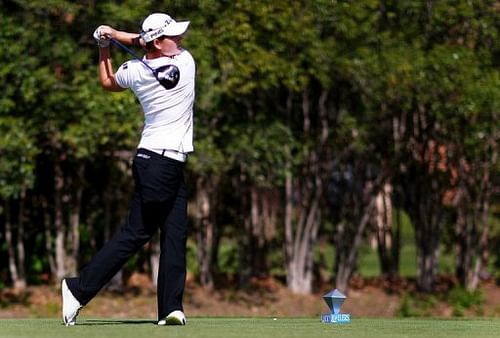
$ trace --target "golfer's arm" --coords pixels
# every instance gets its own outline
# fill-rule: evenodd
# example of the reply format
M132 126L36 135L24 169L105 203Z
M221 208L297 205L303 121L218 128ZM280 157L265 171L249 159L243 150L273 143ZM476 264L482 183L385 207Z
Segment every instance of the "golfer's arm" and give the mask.
M99 71L99 75L100 83L103 89L114 92L124 91L125 89L121 87L117 84L114 71L113 72L109 46L104 48L99 48L99 66L98 64Z
M128 32L115 30L113 37L120 42L124 44L136 46L140 46L144 47L144 41L141 39L139 34L135 33L130 33Z

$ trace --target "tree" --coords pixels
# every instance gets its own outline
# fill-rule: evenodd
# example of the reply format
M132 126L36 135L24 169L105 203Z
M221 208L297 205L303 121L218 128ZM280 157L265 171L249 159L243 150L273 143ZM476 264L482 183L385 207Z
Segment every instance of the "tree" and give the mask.
M67 1L3 0L0 16L4 28L0 33L0 42L6 47L1 55L0 148L5 160L0 167L0 229L11 244L1 247L7 253L2 273L19 276L24 265L27 278L36 282L42 272L54 279L73 272L106 240L125 215L130 191L129 163L141 127L140 107L130 93L109 95L99 89L96 73L97 50L90 34L98 24L107 23L124 30L137 31L142 17L163 7L177 18L192 21L185 45L198 60L195 150L187 164L192 200L190 211L194 232L200 283L213 288L217 273L225 268L218 262L220 242L230 242L239 252L239 280L244 283L252 277L271 276L275 268L286 271L287 287L302 294L313 291L315 266L314 251L318 236L326 236L335 247L335 285L346 290L357 268L358 251L369 232L377 232L382 273L396 276L398 269L398 227L390 222L390 206L407 212L416 231L419 289L432 292L444 229L454 228L449 245L457 248L457 276L465 287L476 288L480 272L486 265L492 235L489 221L498 177L498 5L483 1L297 1L290 3L259 1L143 1L82 3ZM124 270L139 269L153 273L157 251L154 245ZM129 57L120 50L112 50L116 66ZM18 152L29 154L20 163L14 155Z
M450 202L456 210L455 240L457 256L456 265L456 275L462 286L469 290L474 290L478 287L481 275L488 265L489 237L491 226L490 214L489 210L494 188L492 181L494 173L498 170L498 143L499 137L497 127L499 106L496 98L500 90L499 72L491 72L464 84L464 95L461 99L459 114L454 120L455 124L454 132L450 135L454 142L450 145L452 157L451 162L455 171L454 190L450 192L452 197Z
M447 211L443 200L454 184L457 165L452 165L453 146L461 141L451 135L461 129L455 121L463 118L462 123L468 119L462 115L461 100L474 100L466 89L469 83L478 82L480 60L486 60L485 68L490 67L492 45L496 35L495 24L490 21L494 10L490 5L479 2L460 3L451 10L450 3L444 2L408 3L387 2L382 3L377 44L373 46L376 53L362 53L353 61L351 69L362 93L363 101L366 105L372 123L376 122L379 128L370 133L372 142L376 147L375 153L389 160L378 162L388 169L391 180L416 230L417 262L417 284L422 291L431 292L436 278L440 239ZM388 145L387 135L393 136Z
M2 201L3 216L8 253L10 275L15 288L25 288L27 284L25 240L26 236L25 224L26 216L25 204L27 191L33 187L35 176L35 158L37 153L30 127L21 119L0 117L0 155L2 159L0 166L0 197ZM17 215L12 214L17 209Z
M114 109L118 114L112 117L108 115L110 104L109 98L99 97L94 65L92 61L90 49L79 46L80 41L90 42L91 38L86 31L88 14L83 6L62 1L55 3L49 10L44 1L16 2L8 1L2 16L9 27L1 37L4 43L10 46L8 53L4 53L5 63L2 74L9 85L4 92L2 113L22 117L26 126L30 126L37 152L44 155L37 157L34 199L40 202L33 209L31 218L38 213L43 215L46 239L45 251L53 277L59 278L76 271L80 245L81 210L83 203L83 190L86 185L85 166L87 161L97 161L99 156L109 151L113 157L114 145L130 144L131 133L135 134L138 120L131 118L130 109L133 99L116 96ZM54 177L52 185L47 177ZM123 137L128 138L128 143L123 143ZM57 35L57 44L51 43ZM17 57L28 52L25 58ZM78 17L77 12L84 12Z

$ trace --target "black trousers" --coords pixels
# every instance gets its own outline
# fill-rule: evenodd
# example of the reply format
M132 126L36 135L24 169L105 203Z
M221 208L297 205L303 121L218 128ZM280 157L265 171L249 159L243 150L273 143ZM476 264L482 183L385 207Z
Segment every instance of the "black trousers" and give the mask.
M81 271L79 277L66 279L69 289L82 305L87 304L112 277L117 273L130 257L134 254L160 230L160 246L161 250L157 286L158 318L162 319L172 311L177 310L183 310L182 299L184 290L186 274L187 207L187 190L184 182L183 173L184 163L160 155L145 149L139 149L133 161L133 174L135 185L131 206L127 219L119 231L107 242Z

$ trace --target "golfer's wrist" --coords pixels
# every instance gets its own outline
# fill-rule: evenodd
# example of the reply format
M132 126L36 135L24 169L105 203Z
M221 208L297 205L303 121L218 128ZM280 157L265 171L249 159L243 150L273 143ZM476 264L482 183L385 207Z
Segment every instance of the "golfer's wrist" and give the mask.
M144 47L145 44L144 43L140 35L137 35L137 36L131 39L132 45L132 46L137 47Z

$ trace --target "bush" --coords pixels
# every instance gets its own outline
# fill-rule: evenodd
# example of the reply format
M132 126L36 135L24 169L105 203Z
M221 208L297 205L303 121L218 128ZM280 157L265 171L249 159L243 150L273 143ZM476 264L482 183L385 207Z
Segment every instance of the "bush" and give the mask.
M405 294L402 298L400 306L396 314L399 317L423 317L432 316L432 311L435 307L438 301L436 297L432 295L423 295Z
M447 302L453 309L452 315L458 317L464 316L467 309L473 311L478 315L483 315L484 293L480 290L468 291L461 287L455 287L448 292L438 295L405 294L402 298L401 303L396 315L400 317L425 317L432 316L438 302Z
M482 291L478 289L474 291L468 291L461 287L454 287L450 292L448 296L448 302L453 308L453 315L458 317L464 316L465 309L471 309L477 306L477 313L481 314L482 310L482 306L484 303L484 295Z

